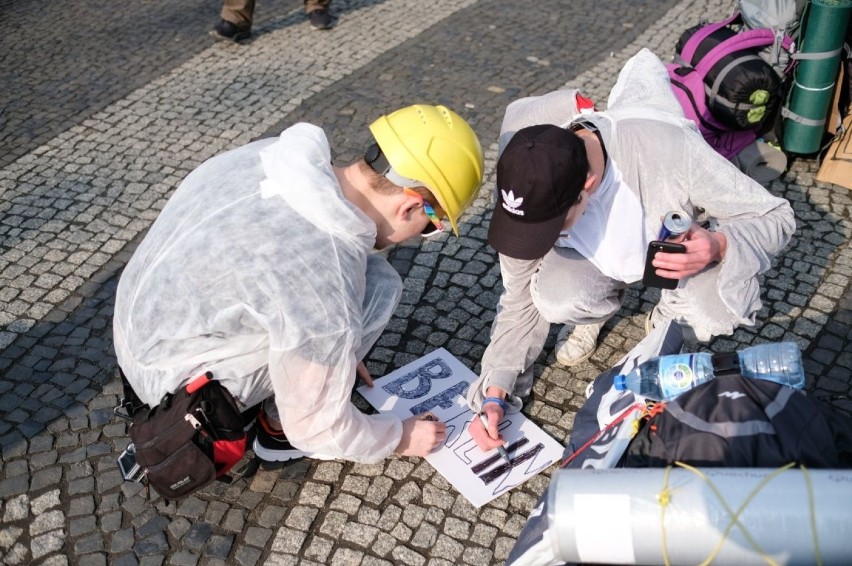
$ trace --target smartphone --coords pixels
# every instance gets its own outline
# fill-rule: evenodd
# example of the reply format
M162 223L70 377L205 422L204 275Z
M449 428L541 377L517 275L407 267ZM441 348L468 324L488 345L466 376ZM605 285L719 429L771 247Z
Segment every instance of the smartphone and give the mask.
M144 476L144 472L136 460L135 449L135 445L131 442L126 449L119 456L117 463L122 476L125 481L130 481L141 482Z
M661 277L656 274L656 269L652 264L653 259L657 252L674 253L684 253L687 249L681 244L663 241L653 241L648 244L644 273L642 281L645 286L652 287L658 287L664 289L673 289L677 287L679 280Z

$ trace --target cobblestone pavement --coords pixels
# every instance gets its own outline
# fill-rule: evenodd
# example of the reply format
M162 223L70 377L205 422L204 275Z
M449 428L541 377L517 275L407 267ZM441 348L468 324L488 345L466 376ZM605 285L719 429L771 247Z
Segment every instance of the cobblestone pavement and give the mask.
M367 362L377 377L442 346L477 372L500 289L499 268L485 241L499 125L505 104L516 98L574 84L602 103L622 63L642 46L668 57L680 32L702 19L725 16L732 2L720 0L578 1L534 4L497 0L335 0L337 27L329 32L311 31L297 1L259 5L254 39L243 46L211 42L205 32L217 20L218 1L146 2L107 8L93 2L0 2L0 60L4 87L0 102L0 448L0 564L415 564L500 564L505 559L552 470L476 510L423 460L395 457L372 467L339 461L301 461L228 484L218 483L177 504L147 499L139 485L121 482L114 460L128 442L126 427L111 416L119 394L110 330L114 291L120 270L178 182L198 164L217 153L305 120L325 126L340 163L355 159L366 142L366 124L384 111L418 101L448 104L471 121L486 147L486 180L479 199L464 219L461 237L396 247L389 256L406 281L401 305ZM763 306L756 326L714 341L708 348L723 352L765 340L795 340L805 352L809 391L849 414L852 365L852 191L815 181L816 160L799 157L770 190L791 200L798 219L798 234L764 279ZM644 318L658 295L638 286L630 290L624 309L606 325L598 352L586 363L569 371L557 365L551 352L556 327L536 368L539 378L525 413L560 441L567 439L586 384L644 337Z

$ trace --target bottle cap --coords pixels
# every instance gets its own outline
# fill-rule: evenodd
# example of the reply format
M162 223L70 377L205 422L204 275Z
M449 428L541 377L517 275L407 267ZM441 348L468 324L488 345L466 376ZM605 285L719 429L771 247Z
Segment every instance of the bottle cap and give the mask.
M626 382L626 376L618 374L614 378L614 388L618 391L623 391L627 389Z

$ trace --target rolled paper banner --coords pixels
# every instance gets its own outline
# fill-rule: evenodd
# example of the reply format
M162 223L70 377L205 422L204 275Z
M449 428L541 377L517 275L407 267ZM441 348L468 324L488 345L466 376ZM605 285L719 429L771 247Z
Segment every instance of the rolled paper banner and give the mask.
M804 12L800 44L797 56L798 60L794 73L789 95L789 105L781 110L784 118L782 144L785 151L800 154L816 153L820 148L825 128L825 122L834 92L844 39L852 10L852 0L810 0Z
M848 564L852 553L852 470L810 470L790 468L675 468L562 469L555 472L547 493L548 537L556 560L548 563L662 564L754 564Z

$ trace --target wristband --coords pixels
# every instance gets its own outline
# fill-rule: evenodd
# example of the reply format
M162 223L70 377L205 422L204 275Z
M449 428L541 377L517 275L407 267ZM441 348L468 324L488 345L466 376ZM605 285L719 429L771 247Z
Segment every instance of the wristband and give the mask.
M504 400L497 397L486 397L480 405L484 407L488 403L494 403L498 404L504 413L505 414L508 409L508 405Z

